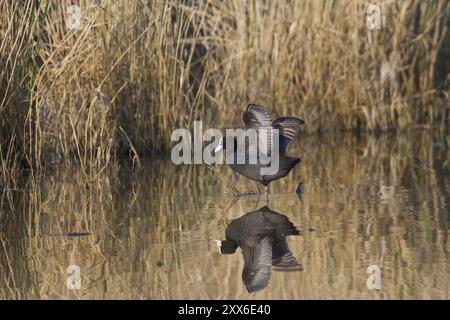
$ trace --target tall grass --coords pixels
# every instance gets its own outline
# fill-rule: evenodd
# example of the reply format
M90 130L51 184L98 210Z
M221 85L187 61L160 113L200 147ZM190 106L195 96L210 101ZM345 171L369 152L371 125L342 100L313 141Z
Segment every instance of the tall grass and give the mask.
M196 0L191 1L83 0L75 1L22 0L0 2L0 151L2 162L2 180L13 182L20 169L27 166L37 170L51 162L79 162L87 177L97 173L112 160L128 155L138 161L140 155L167 149L173 128L189 127L194 120L203 119L207 125L221 127L239 124L243 107L251 101L264 105L278 114L291 114L306 118L309 132L340 130L404 130L416 127L444 130L449 126L449 48L450 4L446 0L428 1L413 0L389 3L384 6L385 24L381 30L368 30L366 23L366 1L240 1ZM78 4L82 13L81 29L69 30L66 26L68 4Z

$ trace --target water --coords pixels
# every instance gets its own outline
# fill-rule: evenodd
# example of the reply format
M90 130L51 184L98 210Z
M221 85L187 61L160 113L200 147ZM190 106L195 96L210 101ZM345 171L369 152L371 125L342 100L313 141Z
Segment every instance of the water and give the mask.
M356 137L351 135L331 138L300 138L290 153L302 155L302 161L286 179L272 183L269 208L287 217L301 231L300 235L288 237L289 248L302 266L302 271L283 272L272 270L267 288L250 294L242 281L243 258L239 250L233 255L221 255L213 239L224 239L226 226L233 220L264 206L264 199L246 198L235 201L227 186L235 185L241 192L255 189L255 185L224 166L219 167L224 176L203 166L173 166L167 158L143 161L142 168L134 174L123 166L120 171L110 168L97 177L87 180L80 170L56 171L38 182L25 184L22 190L0 191L0 298L5 299L170 299L449 299L450 275L448 230L449 232L450 170L448 140L424 132L405 136ZM367 268L372 265L379 266L381 273L381 288L372 290L367 287ZM69 265L78 265L81 273L80 290L70 290L67 286ZM301 200L294 192L300 180L304 186ZM68 236L67 232L90 232L88 235Z

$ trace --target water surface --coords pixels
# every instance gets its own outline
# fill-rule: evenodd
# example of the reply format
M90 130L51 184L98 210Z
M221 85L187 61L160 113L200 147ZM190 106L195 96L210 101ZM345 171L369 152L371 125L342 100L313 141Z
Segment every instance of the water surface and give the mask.
M243 258L239 250L233 255L221 255L212 239L224 239L226 228L231 221L265 205L263 198L246 198L235 201L228 187L232 185L242 191L255 190L255 185L224 166L219 167L223 176L204 166L174 166L167 157L142 161L142 167L134 173L125 167L107 169L100 176L88 178L79 170L58 170L36 182L30 182L17 190L0 190L0 299L246 299L449 299L450 272L448 235L450 215L449 141L425 132L401 136L356 137L352 136L299 138L290 153L301 155L303 160L286 179L272 183L268 207L272 210L286 216L300 231L300 235L288 237L289 248L302 266L302 271L283 272L272 270L267 288L249 294L242 280ZM67 286L67 267L77 264L81 271L81 289L72 291ZM378 265L381 271L381 290L370 290L367 286L367 267ZM294 193L299 181L304 185L301 199Z

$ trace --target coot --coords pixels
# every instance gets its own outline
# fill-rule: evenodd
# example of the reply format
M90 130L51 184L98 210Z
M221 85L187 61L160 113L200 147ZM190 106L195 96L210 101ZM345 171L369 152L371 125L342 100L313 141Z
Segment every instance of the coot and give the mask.
M275 121L272 121L269 113L261 106L254 104L249 104L243 115L245 129L253 129L258 134L261 130L261 138L265 139L257 145L259 141L246 143L245 148L245 163L241 164L237 163L238 150L237 145L238 145L236 137L234 139L234 161L230 166L233 170L246 177L262 184L266 187L265 194L267 198L269 183L274 180L280 179L288 174L294 166L300 162L302 158L292 157L287 154L287 150L298 132L300 125L306 123L301 119L289 116L277 118ZM258 155L256 164L251 164L249 160L251 156L258 153L258 147L261 143L269 153L275 137L278 137L279 147L278 167L274 173L269 175L263 175L262 168L270 167L270 163L264 165L261 161ZM217 152L222 149L226 150L226 139L222 139L214 151ZM273 129L278 129L278 135L275 135Z
M225 233L226 240L216 240L221 254L233 254L239 246L244 259L244 268L242 274L243 281L248 291L252 292L264 289L268 284L270 278L272 266L276 271L299 271L303 269L298 263L289 248L286 237L290 235L299 235L299 231L289 219L284 215L271 210L266 205L258 210L250 212L243 216L232 221L228 226Z

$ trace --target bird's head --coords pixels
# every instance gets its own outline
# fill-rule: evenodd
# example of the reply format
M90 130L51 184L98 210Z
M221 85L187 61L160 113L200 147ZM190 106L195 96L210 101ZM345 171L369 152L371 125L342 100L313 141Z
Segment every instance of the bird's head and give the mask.
M214 240L216 244L218 247L220 254L231 254L235 253L236 249L238 246L236 242L231 240L227 240Z

